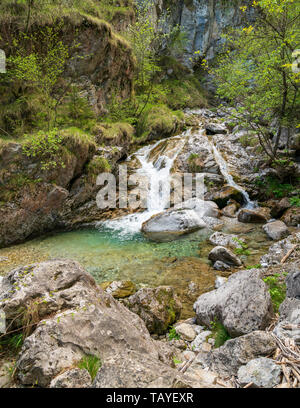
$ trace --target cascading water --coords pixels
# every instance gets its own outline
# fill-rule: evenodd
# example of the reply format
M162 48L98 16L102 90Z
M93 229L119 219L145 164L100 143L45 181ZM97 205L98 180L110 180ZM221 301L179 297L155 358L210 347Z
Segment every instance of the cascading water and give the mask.
M117 219L104 221L98 224L99 226L116 231L120 236L132 235L139 232L144 221L148 220L152 216L168 208L170 196L170 172L176 158L183 148L190 133L190 129L181 135L159 141L152 145L143 147L133 155L139 160L141 167L136 171L136 175L144 176L148 180L147 193L147 205L145 211L127 215ZM128 160L132 160L132 155Z
M247 192L233 180L233 178L229 172L228 169L227 164L225 160L222 156L221 154L214 144L210 140L210 145L211 145L214 156L216 162L219 166L221 173L229 185L233 187L242 193L245 203L244 209L245 208L251 209L255 207L255 203L251 201L249 196Z

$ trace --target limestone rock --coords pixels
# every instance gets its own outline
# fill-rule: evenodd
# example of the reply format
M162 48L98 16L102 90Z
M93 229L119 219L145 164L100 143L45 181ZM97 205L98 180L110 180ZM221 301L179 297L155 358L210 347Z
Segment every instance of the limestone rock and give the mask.
M148 220L143 223L142 227L142 231L145 235L148 238L155 241L162 242L170 241L176 239L182 235L185 234L196 231L207 226L202 219L198 215L195 211L189 209L183 210L177 209L179 210L171 210L160 213L153 216Z
M194 308L197 318L197 323L210 327L212 321L216 319L221 322L232 337L242 335L257 330L262 330L266 328L272 318L273 312L271 298L267 286L260 278L260 271L255 269L240 271L231 275L225 283L217 289L200 296L194 304Z
M68 370L59 375L52 380L50 384L50 388L87 388L91 386L92 380L87 370L80 369L78 368L73 368L75 369Z
M214 245L224 246L226 247L227 246L231 248L240 248L241 246L239 242L238 241L245 243L244 239L240 238L236 235L232 234L228 234L221 232L214 232L209 238L209 242L213 244Z
M180 336L183 340L192 341L195 339L196 335L196 333L192 325L186 323L182 323L175 326L176 333L180 335Z
M275 243L269 248L268 253L262 256L260 260L261 265L265 267L280 264L281 259L289 252L289 250L293 248L295 244L300 244L300 232L294 234L289 236L286 238ZM288 260L292 260L294 255L298 253L295 250L294 253Z
M201 349L202 344L206 342L207 337L212 333L210 330L205 330L198 334L191 344L192 349L196 351L200 351Z
M263 331L256 331L231 340L227 340L225 344L217 349L213 350L207 357L207 363L213 371L215 371L221 375L226 377L230 377L233 375L237 375L238 370L241 366L246 364L253 359L263 356L266 356L274 352L276 348L276 343L271 334Z
M231 269L231 267L227 264L221 261L216 261L213 265L213 269L220 271L226 271Z
M263 226L263 229L268 236L272 239L275 240L279 240L284 238L290 234L287 227L284 223L284 222L277 220L278 221L270 222L268 223Z
M180 302L172 287L166 286L162 286L155 288L143 288L124 301L124 304L133 312L140 316L143 321L145 322L146 326L150 333L162 334L166 332L169 326L179 319L182 307Z
M270 209L268 208L257 208L254 210L246 209L244 208L239 211L238 216L238 221L245 223L263 223L269 220L270 218Z
M215 282L215 289L217 289L221 286L227 282L228 278L220 276L217 276Z
M286 287L287 285L286 293L287 297L299 299L300 301L300 271L299 264L294 264L295 266L289 272L286 278Z
M252 360L245 365L240 367L238 371L238 380L242 386L244 386L252 381L253 387L264 388L271 388L279 384L280 381L281 367L272 360L264 357L260 357Z
M194 198L192 198L180 204L175 205L174 209L187 209L194 210L200 218L207 217L218 218L220 214L219 213L218 205L215 202L211 201L206 201Z
M242 263L238 257L230 250L222 246L217 246L209 253L208 258L210 260L214 263L214 262L219 261L223 262L228 265L235 266L240 266L243 264Z
M300 208L298 207L291 207L285 212L281 218L281 219L286 225L291 226L298 226L300 223Z

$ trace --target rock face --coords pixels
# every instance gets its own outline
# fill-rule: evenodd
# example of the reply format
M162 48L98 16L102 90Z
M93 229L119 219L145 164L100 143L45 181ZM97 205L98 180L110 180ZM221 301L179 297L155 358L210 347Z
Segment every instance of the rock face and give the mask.
M264 330L270 322L273 312L271 298L266 284L260 278L259 270L244 270L231 275L226 282L217 289L200 296L194 304L194 309L197 319L197 323L210 327L212 321L217 320L222 323L228 332L232 337L239 336L257 330Z
M263 229L270 238L274 240L279 240L284 238L290 234L287 227L284 223L284 222L278 220L273 222L268 223L263 226Z
M72 381L79 382L78 371L69 376L62 373L76 367L77 363L86 355L96 355L101 361L103 370L109 367L112 361L116 360L125 367L132 367L131 371L119 370L119 376L115 381L137 387L146 385L154 380L159 372L166 386L172 386L179 373L161 361L165 352L159 343L152 340L144 322L135 314L97 286L93 278L87 274L77 262L64 260L57 260L15 269L1 281L0 292L1 307L5 310L8 325L14 318L14 327L23 326L24 319L37 325L32 327L33 333L25 339L17 361L17 377L21 384L28 385L37 384L42 387L53 386L68 386ZM145 366L147 373L143 379L134 375L134 368ZM95 383L94 386L105 386L101 375L100 384ZM109 386L115 386L113 378ZM117 364L110 367L115 367L118 373Z
M87 388L91 386L92 382L92 380L87 370L77 369L79 368L73 368L75 369L68 370L59 375L52 380L50 384L50 388Z
M289 208L284 214L281 219L286 225L291 226L298 226L300 223L300 208L298 207L291 207L293 208Z
M237 374L239 368L255 358L268 355L272 353L276 350L276 343L271 334L263 331L256 331L231 340L227 340L225 344L217 349L212 351L207 358L207 362L211 369L226 377L230 377Z
M150 333L155 333L160 334L165 333L170 325L179 319L182 307L182 306L178 298L175 294L173 288L166 286L162 286L153 289L151 288L143 288L124 301L124 304L133 312L140 316L143 321L145 322L146 326Z
M238 217L238 221L245 223L263 223L269 220L270 218L270 209L266 208L256 208L255 210L245 209L241 209L239 212Z
M207 226L204 222L197 214L194 210L169 210L155 215L142 224L142 231L146 237L152 240L160 242L164 242L176 239L182 235L192 232Z
M291 235L286 238L275 243L270 247L268 253L262 256L260 261L261 265L265 267L273 265L278 265L283 257L296 245L300 245L300 233L298 233ZM297 248L295 250L289 259L293 259L293 257L297 257Z
M272 360L264 357L260 357L252 360L244 366L240 367L238 371L238 379L241 385L244 386L249 383L253 383L252 387L265 388L271 388L279 384L280 381L281 367Z
M217 246L209 253L208 258L210 260L214 263L218 261L224 262L226 264L232 266L240 266L243 264L242 263L238 257L230 250L222 246Z

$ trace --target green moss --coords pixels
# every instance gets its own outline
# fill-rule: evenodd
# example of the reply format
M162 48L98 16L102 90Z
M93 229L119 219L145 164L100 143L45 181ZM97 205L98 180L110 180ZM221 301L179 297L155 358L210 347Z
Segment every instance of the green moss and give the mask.
M111 172L111 166L106 158L102 157L96 156L87 164L86 169L88 174L96 176L101 173L104 172Z
M223 326L221 322L219 322L215 317L215 320L211 322L211 325L212 333L209 337L214 339L215 341L214 347L217 348L218 348L224 344L227 340L231 339L231 338L224 326Z

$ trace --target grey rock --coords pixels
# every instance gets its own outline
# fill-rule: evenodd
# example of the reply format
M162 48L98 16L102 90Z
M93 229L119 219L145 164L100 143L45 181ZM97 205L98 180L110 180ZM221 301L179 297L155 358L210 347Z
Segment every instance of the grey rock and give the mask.
M270 218L270 209L266 208L257 208L254 210L246 209L244 208L239 211L238 216L238 221L245 223L263 223L269 220Z
M192 198L180 204L175 205L174 209L187 209L194 210L200 218L203 218L204 216L208 217L217 218L219 217L219 211L218 206L215 202L211 201L206 201L194 198Z
M125 300L124 303L130 310L140 316L141 319L145 322L146 326L150 333L162 334L166 332L169 326L179 319L182 308L181 302L175 293L173 288L168 286L161 286L156 288L143 288Z
M271 298L267 286L260 277L260 270L248 270L240 271L230 276L226 282L217 289L200 296L194 304L194 308L197 318L197 323L210 327L212 321L216 319L222 323L230 335L233 337L249 333L255 330L264 330L268 325L273 315Z
M240 367L238 371L238 380L242 386L252 382L254 387L263 388L271 388L279 384L280 381L281 367L272 360L264 357L259 357L261 358L254 359L249 362L244 366Z
M300 310L300 299L286 297L284 301L281 304L279 308L280 319L278 320L282 321L287 319L288 321L291 317L291 314L296 310Z
M87 388L91 386L92 382L91 376L90 375L87 370L80 369L78 368L73 368L75 369L68 370L59 375L52 380L49 387L52 388Z
M217 289L221 286L227 282L228 278L220 276L217 276L215 282L215 288Z
M188 233L193 232L206 227L206 225L202 219L198 215L194 210L187 209L185 210L177 209L179 210L170 210L157 214L153 216L148 220L143 223L142 227L142 231L147 238L155 241L162 242L170 241L176 239L182 235Z
M206 342L207 337L213 333L209 330L205 330L198 334L191 344L191 346L194 351L198 351L201 350L201 347L204 342Z
M215 270L222 271L230 270L232 268L229 265L221 261L216 261L213 265L213 267Z
M240 238L236 235L232 234L224 234L226 233L216 231L216 232L212 234L209 238L209 242L215 245L223 246L233 248L241 248L241 245L238 241L245 243L244 239Z
M286 284L287 288L286 293L287 297L299 299L300 301L300 266L299 264L295 264L295 268L292 269L288 274L286 278Z
M212 370L225 377L230 377L233 375L237 375L238 370L241 366L246 364L253 359L263 356L266 356L274 352L276 348L276 342L270 333L262 331L255 331L253 332L228 341L222 346L212 351L207 355L206 362Z
M221 246L217 246L209 253L208 258L210 260L214 263L217 261L220 261L231 266L241 266L242 262L240 260L232 251L225 247Z
M284 341L287 339L292 339L298 346L300 343L300 300L293 298L288 298L288 296L280 306L279 310L280 314L280 318L278 324L274 327L273 332L277 337Z
M295 244L299 244L300 242L300 232L288 236L287 238L286 238L275 243L269 248L268 253L262 256L260 262L264 267L281 264L280 263L281 259L287 254L290 249L292 249ZM292 255L289 259L290 260L294 259Z
M290 234L290 233L287 227L284 223L284 222L277 220L278 221L270 222L268 223L263 226L263 229L268 236L272 239L275 240L279 240L284 238Z
M180 336L183 340L192 341L194 340L196 336L196 332L193 327L192 325L186 323L182 323L175 326L176 333L180 335Z

